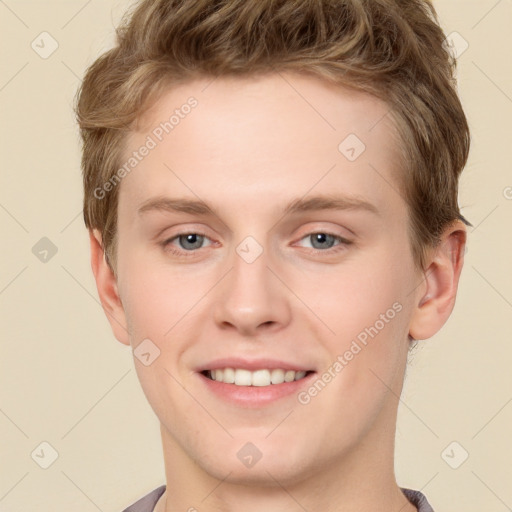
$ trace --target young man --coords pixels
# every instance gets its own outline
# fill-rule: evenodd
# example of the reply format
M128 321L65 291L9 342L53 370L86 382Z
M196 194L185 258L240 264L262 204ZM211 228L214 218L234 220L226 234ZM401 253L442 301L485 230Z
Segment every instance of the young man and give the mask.
M454 63L446 50L433 6L425 0L146 0L137 5L118 30L118 44L89 67L80 91L76 110L83 138L84 214L90 233L92 267L101 301L117 340L134 349L134 364L144 392L160 422L167 481L125 511L332 511L427 512L432 510L422 492L399 488L394 475L394 438L398 403L411 342L434 336L452 313L462 266L467 224L457 206L457 184L469 152L469 131L453 80Z

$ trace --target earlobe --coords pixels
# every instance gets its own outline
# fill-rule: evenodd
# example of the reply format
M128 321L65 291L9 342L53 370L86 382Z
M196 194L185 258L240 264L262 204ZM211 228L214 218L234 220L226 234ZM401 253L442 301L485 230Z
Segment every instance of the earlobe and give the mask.
M409 328L409 334L412 338L421 340L428 339L438 332L448 319L454 307L460 274L462 270L466 240L466 228L462 222L457 221L443 232L439 246L434 250L428 267L424 272L424 285L418 288L419 295L415 297L416 304Z
M117 340L126 345L130 344L124 309L118 292L118 288L116 278L106 259L102 241L101 233L97 229L89 230L90 246L91 264L101 304Z

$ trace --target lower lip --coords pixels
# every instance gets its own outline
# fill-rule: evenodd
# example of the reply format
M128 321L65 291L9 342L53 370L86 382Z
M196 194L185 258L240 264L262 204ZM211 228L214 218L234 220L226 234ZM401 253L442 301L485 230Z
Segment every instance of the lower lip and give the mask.
M267 405L277 401L285 397L296 396L304 387L309 385L311 380L315 375L314 371L300 380L278 384L272 384L268 386L238 386L234 384L228 384L210 379L201 373L198 374L201 379L210 391L224 400L238 406L245 407L259 407Z

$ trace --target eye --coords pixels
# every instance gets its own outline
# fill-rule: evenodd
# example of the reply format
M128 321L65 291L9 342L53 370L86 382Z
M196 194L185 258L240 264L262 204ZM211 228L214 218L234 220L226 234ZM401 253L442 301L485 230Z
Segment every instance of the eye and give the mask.
M209 240L205 234L196 232L191 232L187 233L180 233L173 237L164 241L162 244L164 248L174 254L182 256L192 256L196 251L198 249L202 248L204 240ZM173 243L177 243L178 247Z
M340 236L325 232L315 232L307 235L300 240L307 240L311 242L310 248L324 252L334 252L341 249L334 249L334 251L328 251L334 247L350 245L352 242ZM336 242L340 242L339 243L335 245Z
M199 249L205 248L204 242L209 241L208 246L212 244L206 234L197 232L184 232L176 235L166 240L161 244L165 250L175 255L183 257L188 257L196 255ZM353 243L352 242L340 236L325 232L315 232L307 235L299 241L306 240L311 244L304 247L315 252L320 252L329 253L336 252Z

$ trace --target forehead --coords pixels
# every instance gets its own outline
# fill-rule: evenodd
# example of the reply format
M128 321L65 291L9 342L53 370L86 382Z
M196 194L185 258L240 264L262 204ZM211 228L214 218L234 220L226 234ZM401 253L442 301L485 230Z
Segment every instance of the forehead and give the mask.
M371 198L385 208L399 189L394 180L399 163L398 139L388 106L382 101L366 93L326 83L318 78L290 73L277 73L251 78L213 78L197 80L171 88L140 118L138 130L129 134L123 159L125 163L134 152L145 146L151 147L122 182L120 201L139 204L157 195L216 196L220 202L238 200L241 209L251 201L285 201L284 193L289 193L290 198L306 194L308 190L329 191L343 189L346 193Z
M139 127L136 133L131 133L130 139L136 138L138 134L148 133L157 129L156 138L160 138L158 127L170 121L171 131L162 126L164 138L180 139L179 132L184 132L188 127L206 143L227 135L236 135L239 140L252 128L261 140L274 147L286 143L289 138L299 139L303 137L316 144L327 136L326 143L337 140L347 132L355 133L365 142L372 143L375 138L387 133L391 140L395 135L395 128L390 116L390 107L381 100L367 93L342 86L331 84L317 77L296 73L282 72L243 78L232 77L204 78L175 86L164 92L156 103L139 117ZM164 137L172 132L172 137Z

